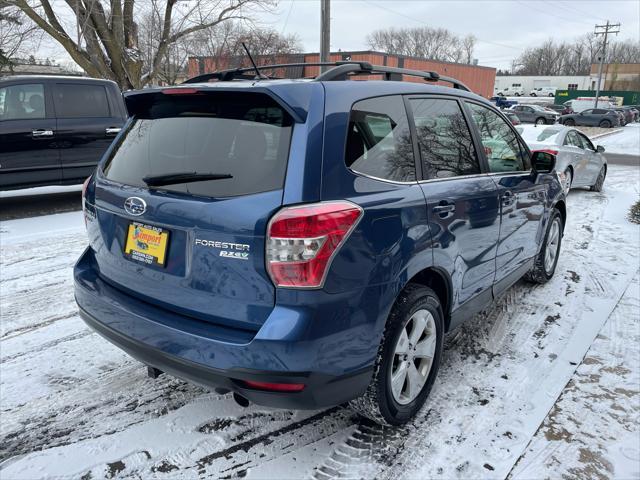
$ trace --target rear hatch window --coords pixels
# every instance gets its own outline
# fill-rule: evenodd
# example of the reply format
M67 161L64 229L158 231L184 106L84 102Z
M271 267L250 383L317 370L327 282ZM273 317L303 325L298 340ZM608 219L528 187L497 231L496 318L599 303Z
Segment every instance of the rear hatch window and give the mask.
M271 98L262 94L226 92L200 93L190 95L158 94L153 102L136 113L103 169L104 175L112 181L132 186L147 187L148 178L177 174L213 174L217 179L157 186L157 190L211 197L231 197L275 190L283 188L293 121L290 116Z

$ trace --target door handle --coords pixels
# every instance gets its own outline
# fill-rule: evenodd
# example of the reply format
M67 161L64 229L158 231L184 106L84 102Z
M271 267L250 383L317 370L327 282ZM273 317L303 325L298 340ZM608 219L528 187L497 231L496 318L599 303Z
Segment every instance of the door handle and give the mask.
M455 210L456 209L455 204L444 204L440 203L442 204L436 206L432 208L433 213L437 214L438 215L442 218L446 218L450 216Z
M502 205L505 206L510 206L514 203L515 203L516 198L513 192L507 190L503 193L502 198Z
M32 130L32 137L52 137L54 133L53 130L43 129L34 129L36 130Z
M107 135L117 135L121 130L121 128L119 127L109 127L105 129L106 136Z

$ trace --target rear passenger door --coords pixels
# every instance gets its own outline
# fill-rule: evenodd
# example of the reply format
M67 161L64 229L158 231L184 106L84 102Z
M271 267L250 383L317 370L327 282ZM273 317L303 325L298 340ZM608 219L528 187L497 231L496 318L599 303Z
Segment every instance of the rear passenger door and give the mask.
M3 83L0 89L0 188L14 188L22 186L33 186L59 183L61 176L59 154L56 144L56 125L46 83L29 81Z
M544 186L537 183L537 177L532 175L528 151L520 141L515 131L507 121L489 107L472 102L465 102L468 108L479 133L491 178L496 184L500 200L500 230L496 261L496 274L494 291L496 295L519 279L529 268L531 259L535 256L541 243L542 227L546 191Z
M492 299L492 288L495 272L495 260L499 235L499 215L498 196L495 183L482 172L481 158L476 150L468 123L461 105L456 98L438 97L410 97L407 103L413 122L422 168L422 179L420 183L427 201L427 209L433 244L434 264L446 270L451 276L453 296L452 301L452 325L474 313Z
M582 186L590 186L595 183L603 163L601 155L597 153L596 149L591 141L583 134L575 130L575 134L580 142L584 158L584 177L582 180Z
M572 162L574 168L572 186L577 187L584 185L588 175L587 170L587 158L586 158L582 143L575 130L570 130L566 135L563 144L573 157Z
M74 83L70 81L53 84L53 95L57 121L57 143L60 149L62 168L62 180L68 182L74 180L81 180L87 177L92 173L101 157L119 131L123 121L116 105L111 104L104 84L98 83Z

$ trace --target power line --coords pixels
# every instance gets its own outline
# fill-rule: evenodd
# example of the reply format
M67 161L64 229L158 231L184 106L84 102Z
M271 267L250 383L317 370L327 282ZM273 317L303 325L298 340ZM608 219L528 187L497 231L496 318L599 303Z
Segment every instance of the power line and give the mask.
M528 4L520 0L516 0L516 2L528 8L535 8L536 12L543 13L556 19L560 19L569 22L574 23L578 23L587 25L591 25L590 23L579 20L570 19L566 17L561 16L556 13L551 13Z
M281 31L281 35L284 35L284 33L288 24L289 18L291 14L294 2L294 0L291 0L288 12L283 26Z
M370 1L365 0L365 3L394 14L413 21L419 23L423 25L430 26L428 23L421 20L394 10L387 7L382 6ZM498 46L505 48L509 48L517 50L522 50L522 48L516 47L510 45L487 41L476 38L479 43L483 43Z
M602 21L602 17L596 17L595 15L586 12L580 9L577 9L573 6L570 7L557 0L553 2L545 0L545 2L553 6L558 6L562 8L566 11L573 14L579 13L580 14L591 18L597 21Z

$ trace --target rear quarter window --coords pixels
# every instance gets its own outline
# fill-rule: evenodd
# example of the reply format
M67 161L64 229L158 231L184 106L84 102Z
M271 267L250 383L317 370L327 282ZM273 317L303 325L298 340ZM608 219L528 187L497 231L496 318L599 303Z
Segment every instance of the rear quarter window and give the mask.
M411 138L406 111L403 100L401 96L387 96L363 100L354 104L351 110L346 140L345 163L352 171L380 179L399 182L411 182L416 181L415 163Z

